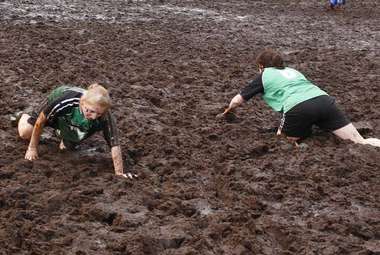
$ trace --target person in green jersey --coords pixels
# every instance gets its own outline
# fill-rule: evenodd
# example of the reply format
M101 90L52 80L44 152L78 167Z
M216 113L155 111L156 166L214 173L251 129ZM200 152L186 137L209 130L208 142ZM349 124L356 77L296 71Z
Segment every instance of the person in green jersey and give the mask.
M363 138L341 110L336 106L334 98L309 81L303 74L296 70L285 66L281 55L277 52L271 49L267 49L260 53L256 59L260 74L236 95L232 98L227 109L217 117L225 117L231 111L250 99L255 95L261 93L265 102L275 111L282 113L282 118L277 133L278 135L285 134L287 138L295 143L311 135L312 125L318 125L322 130L330 131L342 139L347 139L360 144L367 144L380 147L380 140L376 138Z
M124 174L122 154L117 132L115 121L110 111L111 101L107 90L102 86L98 84L91 84L87 90L77 87L61 86L53 90L43 102L38 110L34 112L30 115L25 113L21 115L18 125L19 137L30 141L28 148L25 155L26 159L32 161L38 159L38 146L40 137L43 130L44 126L52 127L55 131L55 133L61 140L59 147L62 149L74 149L78 144L98 131L102 131L106 141L111 149L111 154L114 165L115 174L120 176L132 178L135 176L130 173Z

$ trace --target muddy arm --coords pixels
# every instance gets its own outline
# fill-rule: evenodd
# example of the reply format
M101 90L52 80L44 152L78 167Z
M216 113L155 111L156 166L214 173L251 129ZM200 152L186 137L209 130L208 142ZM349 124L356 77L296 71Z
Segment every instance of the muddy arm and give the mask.
M25 159L32 160L30 161L37 159L38 157L38 151L37 149L42 131L43 131L43 128L47 120L45 114L42 112L41 112L38 117L34 126L32 134L28 148L25 155Z
M113 146L111 149L111 154L114 166L116 176L117 175L122 175L124 174L123 163L122 155L121 151L121 147L119 145L117 146Z
M118 146L114 146L111 148L111 152L114 165L115 173L116 175L121 176L132 179L138 177L138 175L130 173L131 172L124 173L123 164L122 154L121 152L121 148L118 144Z
M238 107L239 106L244 103L244 99L243 98L240 94L236 94L238 95L234 96L230 102L229 107L224 111L223 115L227 114L230 111Z

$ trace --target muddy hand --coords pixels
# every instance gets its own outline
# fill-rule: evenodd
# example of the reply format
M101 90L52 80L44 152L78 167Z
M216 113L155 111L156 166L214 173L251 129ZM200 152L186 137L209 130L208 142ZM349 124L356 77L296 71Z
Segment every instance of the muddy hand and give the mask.
M216 117L216 118L220 119L224 117L225 117L225 116L230 110L230 108L226 108L223 113L218 114Z
M32 161L38 159L38 153L36 148L28 148L26 153L25 155L25 159Z
M224 113L218 113L220 114L216 115L217 120L218 119L222 119L224 117Z

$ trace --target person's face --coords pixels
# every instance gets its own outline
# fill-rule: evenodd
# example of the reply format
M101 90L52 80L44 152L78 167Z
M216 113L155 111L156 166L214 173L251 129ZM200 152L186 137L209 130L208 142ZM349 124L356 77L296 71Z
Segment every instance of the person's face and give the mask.
M100 117L105 113L105 109L96 105L92 105L87 103L88 102L82 102L81 105L81 109L83 113L85 118L90 120L94 120Z

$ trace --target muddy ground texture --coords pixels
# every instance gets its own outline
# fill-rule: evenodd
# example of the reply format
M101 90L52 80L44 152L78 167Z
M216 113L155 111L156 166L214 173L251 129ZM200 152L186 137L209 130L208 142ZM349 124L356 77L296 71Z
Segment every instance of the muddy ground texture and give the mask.
M221 254L361 254L380 254L380 149L351 144L318 130L297 149L274 135L279 116L267 107L259 96L238 109L234 118L219 121L214 117L223 110L231 98L257 74L254 62L257 53L266 46L282 51L288 64L300 70L322 88L337 98L339 104L366 137L380 137L379 58L380 3L376 0L349 1L343 12L328 11L326 1L253 1L243 0L209 1L204 0L174 1L102 1L38 0L34 1L2 0L0 4L0 138L0 254ZM19 139L10 119L13 113L36 107L51 89L61 84L73 84L84 87L93 82L100 82L109 88L114 103L113 112L117 118L127 170L140 175L136 180L115 177L109 151L100 135L85 141L78 152L59 152L57 140L47 128L40 146L40 159L34 162L23 160L28 143Z

